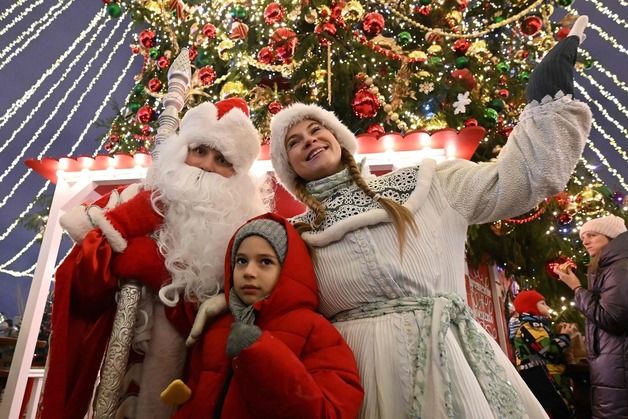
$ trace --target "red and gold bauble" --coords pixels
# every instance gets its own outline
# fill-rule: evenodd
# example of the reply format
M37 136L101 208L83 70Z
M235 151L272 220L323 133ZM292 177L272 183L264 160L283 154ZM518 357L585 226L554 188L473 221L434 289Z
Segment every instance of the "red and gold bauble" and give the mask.
M510 93L507 89L499 89L497 93L501 98L508 98Z
M557 203L561 209L565 209L570 202L571 202L571 199L570 194L564 191L559 193L554 196L554 199Z
M258 61L265 64L269 64L274 61L275 57L275 53L271 47L264 47L262 48L261 48L257 55L257 57Z
M162 87L162 83L157 77L150 79L148 83L148 88L150 91L155 93L156 92L160 91Z
M545 268L547 273L550 277L558 279L560 277L553 270L561 265L564 265L569 267L573 270L577 269L577 265L571 258L564 256L560 256L551 260L546 263Z
M275 114L276 114L283 109L283 107L281 103L277 101L273 101L268 104L267 108L269 112L270 113L274 115Z
M148 136L151 133L152 129L149 124L146 124L141 126L141 131L144 136Z
M155 44L155 40L156 36L155 32L149 29L146 29L139 34L139 38L138 38L141 45L148 49L148 48L152 48Z
M566 38L570 31L570 28L565 26L563 26L557 31L556 36L557 40L559 40L559 41L565 38Z
M241 40L246 38L248 34L249 28L246 24L242 22L237 21L232 24L229 36L230 39Z
M194 61L198 54L198 52L196 48L191 46L188 51L188 57L190 61Z
M565 212L558 215L558 222L562 225L566 225L570 224L573 220L573 218L571 214Z
M140 47L138 45L134 44L130 46L130 47L132 54L139 54L140 52Z
M208 23L203 26L202 31L205 36L210 39L214 39L216 36L216 28L213 24L209 23Z
M170 63L169 59L164 56L161 56L157 61L158 68L165 69L169 68L170 64Z
M283 61L289 60L293 57L298 41L295 32L287 28L279 28L270 37L272 43L271 46L276 53L276 57Z
M384 29L385 23L385 19L380 13L376 12L371 12L365 15L362 23L364 32L372 36L378 35Z
M471 44L470 43L467 39L461 38L454 42L452 47L454 51L460 54L465 54L469 48Z
M140 123L145 124L149 122L153 119L154 113L153 109L150 106L146 105L139 108L136 114L137 119Z
M371 135L372 135L377 138L378 138L385 134L385 132L384 128L381 124L375 123L368 126L366 132Z
M538 16L528 16L522 21L521 26L521 31L526 35L531 36L537 33L542 28L543 22L542 18Z
M269 25L281 22L284 18L285 14L285 11L282 6L278 3L273 2L267 5L264 11L264 21Z
M377 113L379 109L380 105L377 96L367 89L361 89L356 92L352 101L352 108L355 115L360 118L363 119L374 117Z
M330 44L331 42L325 35L330 37L334 37L337 33L337 29L335 25L329 22L324 22L324 23L317 25L315 29L315 33L319 35L319 41L321 45L326 46Z
M205 86L211 86L215 82L217 74L213 67L209 66L206 66L199 69L197 73L200 83Z

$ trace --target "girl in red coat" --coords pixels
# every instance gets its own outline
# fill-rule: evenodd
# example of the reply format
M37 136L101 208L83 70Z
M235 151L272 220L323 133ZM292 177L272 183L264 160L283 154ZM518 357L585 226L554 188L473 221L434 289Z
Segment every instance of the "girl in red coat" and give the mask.
M191 391L191 398L181 406L175 417L180 418L216 417L229 418L355 418L360 410L363 394L355 360L351 350L336 329L322 316L316 312L319 303L316 279L311 259L305 244L290 223L281 217L269 213L249 221L239 229L231 240L226 254L225 292L230 312L214 320L202 339L191 349L186 383Z

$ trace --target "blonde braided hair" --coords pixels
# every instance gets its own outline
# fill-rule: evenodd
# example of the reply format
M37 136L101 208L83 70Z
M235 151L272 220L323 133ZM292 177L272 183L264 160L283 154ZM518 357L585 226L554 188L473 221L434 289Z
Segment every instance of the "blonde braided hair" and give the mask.
M411 212L405 207L390 199L382 197L372 191L362 176L359 168L354 158L350 152L344 148L341 148L341 161L349 171L352 179L361 190L368 196L376 201L388 214L398 234L399 246L403 249L408 229L416 233L417 231L417 225ZM299 222L294 225L299 233L310 231L314 228L318 228L325 219L326 211L325 205L307 191L304 180L298 176L296 183L296 188L295 193L298 199L314 212L315 217L313 223Z

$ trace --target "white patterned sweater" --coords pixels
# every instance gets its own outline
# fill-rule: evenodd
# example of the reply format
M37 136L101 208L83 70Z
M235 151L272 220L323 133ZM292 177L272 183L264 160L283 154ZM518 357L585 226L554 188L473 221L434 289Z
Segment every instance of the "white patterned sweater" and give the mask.
M469 225L520 215L534 207L542 200L563 190L581 154L590 129L591 115L587 105L560 94L554 99L546 98L541 105L534 102L526 107L496 162L478 164L463 160L448 161L437 165L433 160L425 160L417 167L401 169L381 177L368 179L369 186L377 193L403 203L414 214L419 234L409 233L402 257L400 255L397 234L386 213L353 183L334 184L324 200L328 214L320 230L305 233L303 237L315 250L315 266L319 284L322 314L331 319L353 349L359 366L365 393L361 417L393 419L411 417L435 418L450 417L473 419L516 417L545 418L545 414L497 344L489 337L488 350L484 340L478 341L475 329L485 336L490 336L473 320L465 326L450 326L443 313L451 308L456 294L466 302L464 274L466 232ZM394 305L411 304L415 301L438 301L426 309L397 309ZM376 305L376 310L365 316L342 315ZM477 353L483 347L485 351L476 369L468 352ZM312 220L311 211L295 218L301 221ZM462 334L473 341L470 350ZM325 189L324 179L314 186ZM455 296L434 299L441 294ZM443 334L440 340L435 337L437 331Z

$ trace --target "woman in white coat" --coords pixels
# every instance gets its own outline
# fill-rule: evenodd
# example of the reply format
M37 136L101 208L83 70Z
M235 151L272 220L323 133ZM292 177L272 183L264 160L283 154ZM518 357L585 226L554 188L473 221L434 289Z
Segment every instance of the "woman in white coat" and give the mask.
M275 172L281 183L309 208L307 212L294 218L303 233L303 238L313 247L323 314L332 320L353 350L358 363L365 392L361 416L365 418L463 418L468 419L546 417L544 411L496 343L473 318L465 301L464 252L468 225L489 222L528 211L545 198L563 190L581 154L592 120L588 106L572 99L575 54L586 23L585 16L577 21L570 37L557 45L534 71L526 92L529 102L496 162L477 164L467 161L449 161L439 164L431 160L378 177L363 177L352 155L358 147L354 135L332 113L315 105L295 104L278 113L271 122L271 156Z

